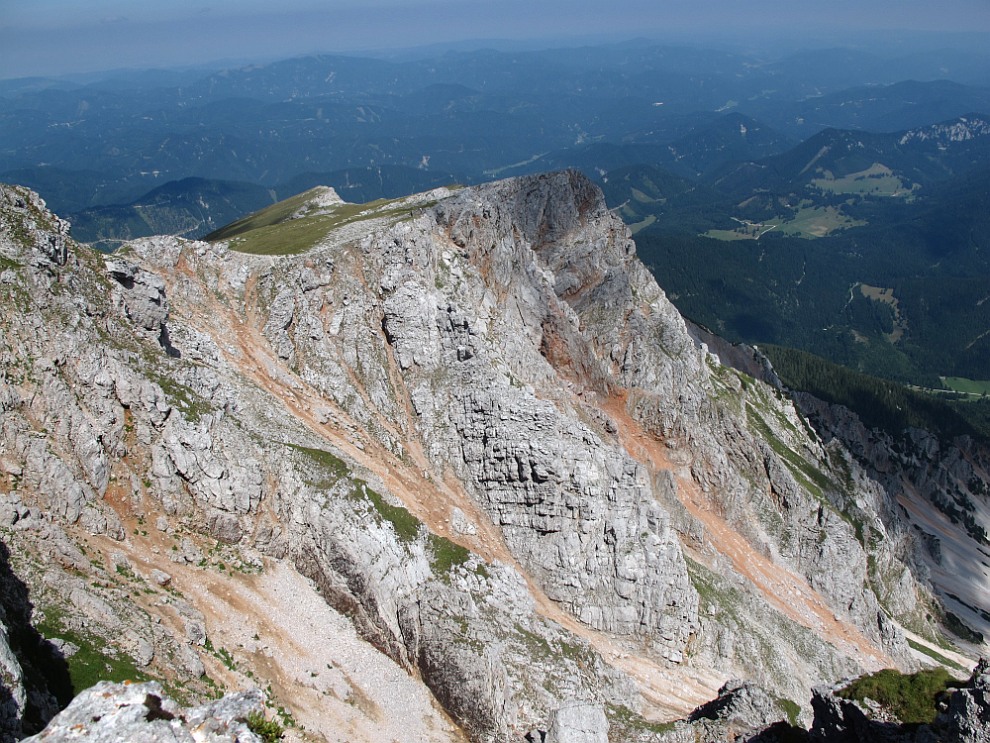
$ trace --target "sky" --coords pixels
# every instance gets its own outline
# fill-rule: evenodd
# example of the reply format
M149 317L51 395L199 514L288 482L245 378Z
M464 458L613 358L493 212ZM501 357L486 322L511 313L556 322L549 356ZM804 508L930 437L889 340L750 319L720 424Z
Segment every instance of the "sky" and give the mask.
M156 2L115 0L0 0L0 78L64 75L122 68L187 67L219 61L262 61L306 54L401 49L478 39L561 42L713 34L724 39L865 31L990 34L990 0L738 0L438 0L160 0Z

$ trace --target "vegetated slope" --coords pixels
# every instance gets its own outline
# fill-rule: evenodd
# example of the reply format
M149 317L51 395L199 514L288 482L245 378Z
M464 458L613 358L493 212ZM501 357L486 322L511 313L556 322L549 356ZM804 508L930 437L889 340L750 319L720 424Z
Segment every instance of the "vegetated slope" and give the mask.
M839 194L875 195L907 198L916 190L985 164L990 156L990 121L985 114L971 113L937 123L892 133L881 133L830 128L823 130L786 152L759 161L725 166L710 178L717 188L732 199L743 200L765 190L783 198L794 192L801 196L808 187ZM899 179L898 185L881 183L884 177ZM860 176L858 183L843 181ZM883 172L870 170L876 166L882 166Z
M714 169L724 167L726 163L760 160L787 151L794 145L794 141L755 119L738 113L730 113L699 126L670 144L666 158L656 163L689 177L702 178Z
M707 189L688 190L657 205L630 200L637 212L623 217L644 227L636 234L639 251L682 312L734 340L796 346L868 373L936 387L940 377L984 378L989 359L985 331L990 324L984 289L988 273L986 235L990 176L982 150L988 140L975 119L883 137L906 150L921 142L917 160L881 159L881 151L858 148L869 137L851 132L841 133L842 147L835 148L835 132L820 135L825 144L813 153L807 143L786 156L765 161L759 167L777 174L760 176L767 190L761 194L748 185L729 198ZM611 179L609 194L613 204L623 197L621 179ZM960 174L938 179L935 175L965 168ZM711 200L707 209L698 200L699 195ZM928 170L927 181L916 174Z
M990 611L985 600L990 583L990 565L987 561L989 515L985 479L990 471L990 447L982 421L969 422L974 418L968 406L981 403L958 403L954 409L929 396L898 388L890 383L830 367L826 361L790 350L771 348L767 350L780 366L782 378L797 391L794 398L809 422L824 439L841 441L896 501L905 519L927 547L922 559L927 565L943 606L945 626L966 642L979 646L990 633Z
M436 709L394 703L404 687L373 683L370 663L344 653L344 628L307 614L304 601L278 592L280 571L300 574L384 656L420 681L465 735L476 740L503 740L542 728L568 699L588 700L632 736L649 732L649 721L683 715L711 696L728 676L745 675L804 706L812 684L886 666L912 667L919 661L899 626L936 638L929 587L912 572L917 539L881 484L840 445L812 436L791 402L772 387L729 369L700 347L637 256L627 231L588 179L570 171L368 205L341 205L327 188L256 216L214 244L163 236L137 241L108 258L68 241L65 227L25 188L3 188L2 351L2 385L2 530L52 638L68 639L201 696L251 679L267 690L270 704L319 734L347 724L355 737L370 739L374 721L395 730L394 710L442 740L459 735ZM297 611L267 619L245 606L246 625L230 626L229 611L255 601L290 603ZM310 240L280 245L276 231L299 223ZM297 645L322 633L328 656ZM265 250L236 252L239 238Z

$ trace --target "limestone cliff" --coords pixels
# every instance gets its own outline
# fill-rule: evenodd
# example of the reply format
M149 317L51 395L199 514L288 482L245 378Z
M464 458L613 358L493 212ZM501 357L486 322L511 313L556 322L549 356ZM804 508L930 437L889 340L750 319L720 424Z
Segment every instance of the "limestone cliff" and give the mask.
M651 721L686 715L734 676L757 681L806 707L813 685L888 665L916 664L898 622L929 632L924 609L929 589L909 570L907 535L892 529L885 493L843 447L825 445L780 391L727 367L697 343L636 254L628 232L591 183L576 173L560 173L358 207L324 199L297 213L291 225L213 244L162 237L137 241L110 257L76 246L35 194L13 186L0 190L0 522L17 571L31 591L44 634L106 655L108 666L184 687L199 699L224 686L261 685L301 738L522 740L572 702L595 707L630 736L649 735ZM879 600L868 566L880 562L897 582L897 601ZM294 236L307 228L319 239L301 248Z

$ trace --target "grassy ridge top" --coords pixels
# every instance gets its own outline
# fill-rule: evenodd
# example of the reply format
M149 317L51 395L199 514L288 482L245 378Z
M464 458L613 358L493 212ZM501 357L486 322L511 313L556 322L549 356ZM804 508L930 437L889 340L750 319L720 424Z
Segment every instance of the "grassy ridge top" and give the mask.
M381 218L398 220L410 217L415 211L435 204L436 200L428 200L415 196L389 200L381 199L363 204L320 202L325 195L324 187L316 187L247 216L206 236L209 241L229 241L230 250L257 255L290 255L304 252L316 246L335 229L359 221Z
M278 224L290 219L293 215L315 199L323 190L319 187L315 187L248 215L207 235L205 239L209 241L214 241L230 239L249 231Z

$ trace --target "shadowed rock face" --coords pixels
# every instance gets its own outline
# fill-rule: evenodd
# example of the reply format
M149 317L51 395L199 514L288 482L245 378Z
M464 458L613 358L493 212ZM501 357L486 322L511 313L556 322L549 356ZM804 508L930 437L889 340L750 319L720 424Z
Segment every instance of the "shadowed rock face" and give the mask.
M87 537L137 551L155 545L152 559L208 568L219 552L247 566L289 561L379 649L421 679L460 727L474 740L512 740L528 730L548 730L553 712L575 700L626 724L700 676L677 710L686 713L730 676L754 676L779 695L805 700L812 685L888 662L911 666L908 647L872 590L868 564L881 564L901 581L905 614L924 591L898 556L895 528L875 518L883 495L849 457L810 435L788 400L768 386L732 372L696 344L675 309L637 258L627 228L607 211L600 191L578 173L557 173L423 195L367 213L329 232L320 244L298 256L247 256L214 244L151 237L108 259L71 245L56 252L61 226L28 191L4 189L1 280L0 517L23 548L51 567L48 595L69 595L80 622L156 674L197 684L208 657L205 612L152 576L140 584L125 559L107 576L80 547ZM136 602L151 583L161 588L160 602ZM153 543L158 523L170 542ZM602 731L596 711L588 736Z
M56 648L42 637L32 625L32 609L27 588L13 571L7 546L0 541L0 741L14 741L41 730L58 710L71 699L71 687L64 658Z

